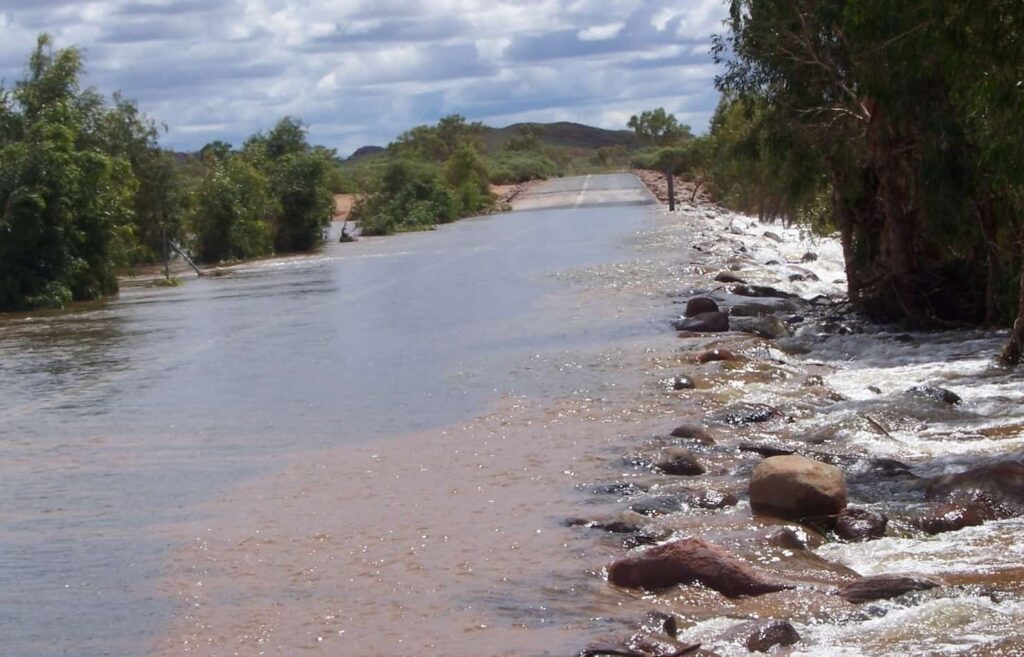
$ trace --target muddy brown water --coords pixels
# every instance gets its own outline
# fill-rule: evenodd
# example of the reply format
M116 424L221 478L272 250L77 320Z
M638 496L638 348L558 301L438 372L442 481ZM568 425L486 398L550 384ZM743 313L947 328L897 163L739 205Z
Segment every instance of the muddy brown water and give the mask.
M817 655L1021 655L1020 521L1012 519L929 538L899 525L880 541L843 545L792 525L810 543L809 552L772 547L767 537L786 523L751 517L744 487L759 456L736 449L742 441L781 441L843 464L855 503L896 516L919 504L918 493L884 481L856 480L864 462L881 457L903 460L921 478L1020 453L1024 407L1020 375L993 367L990 355L1003 337L996 333L904 334L821 315L795 325L796 336L773 343L743 335L678 337L667 326L690 295L709 292L726 304L743 303L712 280L730 261L749 282L788 288L807 298L843 289L837 245L773 227L784 242L766 241L751 220L700 207L671 216L638 206L597 203L635 185L630 177L560 181L549 190L568 206L463 222L435 232L330 247L319 257L276 260L235 269L229 276L170 290L128 290L117 301L58 314L5 318L0 325L0 435L5 447L0 492L0 626L5 654L35 655L571 655L588 646L626 646L653 611L677 617L681 640L702 643L722 655L748 654L728 631L743 619L790 618L803 637L790 653ZM652 595L609 587L602 570L631 548L630 537L565 523L614 518L693 488L710 488L739 496L740 504L719 511L682 507L644 521L666 536L700 535L798 587L755 599L728 600L703 587L681 587ZM720 445L695 450L709 470L699 478L669 477L645 467L672 427L684 421L700 422L738 402L772 404L787 419L739 428L709 423ZM896 571L938 577L944 587L892 601L852 607L832 593L859 575ZM956 409L906 401L900 392L921 382L945 384L965 399ZM743 355L743 363L695 363L695 352L724 346ZM698 389L671 391L666 378L690 375ZM832 437L821 445L800 440L823 428ZM811 248L822 257L812 263L797 262ZM798 270L819 279L788 280Z

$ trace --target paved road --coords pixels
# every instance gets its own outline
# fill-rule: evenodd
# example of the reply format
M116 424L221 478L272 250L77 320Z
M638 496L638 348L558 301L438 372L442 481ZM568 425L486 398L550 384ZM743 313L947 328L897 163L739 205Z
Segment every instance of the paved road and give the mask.
M639 179L631 173L617 174L591 175L558 179L547 181L520 195L513 203L513 211L610 206L647 205L656 203L656 200Z

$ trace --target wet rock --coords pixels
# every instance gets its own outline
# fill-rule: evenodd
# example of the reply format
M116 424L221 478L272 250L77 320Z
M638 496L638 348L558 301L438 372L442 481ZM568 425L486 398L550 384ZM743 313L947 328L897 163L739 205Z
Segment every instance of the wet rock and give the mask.
M633 482L608 482L606 483L596 483L583 486L583 489L593 495L611 495L624 497L648 492L648 487L644 485Z
M754 317L781 312L792 312L797 308L789 301L780 303L750 302L737 304L732 306L729 311L731 316L738 317Z
M634 654L655 657L684 657L697 656L701 655L700 645L688 645L673 639L645 634L639 634L631 639L628 646ZM601 653L593 653L594 657Z
M798 324L804 322L806 318L801 315L790 315L786 317L785 316L784 321L788 324Z
M764 238L780 243L784 241L782 237L776 233L771 231L766 231L762 234Z
M764 404L744 403L736 403L710 416L713 421L734 426L756 423L761 423L783 418L784 416L778 409Z
M960 502L973 491L984 493L991 497L996 502L1017 507L1024 512L1024 465L1016 461L1002 461L977 467L962 473L945 475L933 479L929 482L926 493L926 498L931 501Z
M879 575L864 578L845 586L838 591L838 595L849 602L857 604L879 600L891 599L912 592L929 590L938 587L938 583L932 580L920 577L893 575Z
M801 262L807 263L817 261L818 259L818 255L812 252L806 252L801 258Z
M661 457L656 464L657 468L666 474L680 476L698 476L706 473L706 469L700 462L689 450L679 447L671 447L663 450Z
M753 317L735 320L733 329L757 336L766 339L772 340L792 336L792 330L788 324L782 319L778 317L770 315Z
M936 386L928 385L923 385L910 388L904 393L908 396L920 399L924 399L941 402L952 405L960 404L962 400L959 395L947 389Z
M752 474L750 484L750 501L752 510L756 513L772 515L789 519L813 518L834 515L845 509L847 502L847 487L841 471L836 467L797 455L769 457L756 466Z
M743 296L759 298L771 298L794 299L799 296L792 293L782 291L768 286L739 284L731 286L729 290L732 294Z
M696 384L692 378L684 375L673 377L673 378L669 381L672 389L675 391L687 390L696 388Z
M761 652L766 653L776 646L790 646L799 642L801 637L789 621L773 619L760 620L748 622L730 630L729 635L740 637L744 646L751 652Z
M771 260L766 261L765 265L770 266L776 266L781 265L781 262L773 259Z
M633 503L630 507L631 510L644 516L653 517L675 513L681 510L685 503L681 497L673 495L657 495L645 497Z
M683 316L687 318L706 313L717 312L721 309L713 299L706 297L696 297L688 300Z
M726 361L733 362L746 360L734 352L727 349L710 349L698 353L693 359L699 364L704 364L712 362Z
M687 538L657 546L639 554L626 557L612 563L608 570L609 582L621 587L660 590L681 584L702 584L730 598L760 595L783 590L791 587L771 579L731 555L722 548L698 538Z
M738 505L738 497L734 494L713 489L705 489L694 494L689 500L689 504L694 507L703 509L716 510Z
M800 536L796 531L788 527L784 527L772 533L768 539L770 545L784 549L794 551L800 551L807 550L808 546L805 539Z
M835 532L837 536L843 540L851 542L859 542L884 537L888 522L888 518L882 514L864 508L847 508L842 511L836 519Z
M717 274L715 278L715 281L723 283L735 283L744 284L746 281L730 271L724 271Z
M929 534L936 534L957 531L966 527L983 525L984 519L977 509L948 504L935 504L923 513L911 519L911 524Z
M695 315L677 321L673 323L673 327L677 330L681 331L700 332L727 332L730 328L728 314L720 312L708 312Z
M742 452L747 452L756 453L766 458L795 454L795 450L776 444L760 442L759 443L751 442L742 442L737 449Z
M670 435L675 438L690 440L706 446L716 445L714 437L704 428L698 425L692 424L684 424L674 428Z

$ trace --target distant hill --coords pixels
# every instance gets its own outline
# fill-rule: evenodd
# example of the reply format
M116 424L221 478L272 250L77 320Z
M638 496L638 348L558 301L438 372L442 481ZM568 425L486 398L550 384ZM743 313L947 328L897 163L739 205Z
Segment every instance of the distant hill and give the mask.
M589 150L603 147L624 146L628 149L640 148L640 144L635 134L628 130L610 130L569 122L557 122L555 123L518 123L502 128L488 128L484 138L488 150L498 150L510 139L525 129L533 129L543 144L573 149L582 149Z
M367 145L359 148L348 157L346 161L351 162L355 162L361 160L370 158L380 154L386 150L384 147L371 145Z
M518 135L525 129L532 129L544 145L573 149L590 150L604 147L623 146L630 150L640 148L641 144L635 134L628 130L610 130L569 122L558 122L554 123L519 123L500 128L486 127L483 137L486 149L493 152L499 150L512 138ZM387 149L379 146L363 146L352 153L346 161L355 162L368 159L378 155Z

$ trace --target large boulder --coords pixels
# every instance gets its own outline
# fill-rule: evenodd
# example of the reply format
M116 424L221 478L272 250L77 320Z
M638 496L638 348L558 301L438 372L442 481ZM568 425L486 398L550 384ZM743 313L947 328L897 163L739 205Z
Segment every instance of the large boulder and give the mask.
M673 322L673 326L676 330L694 332L725 332L729 331L729 318L727 314L719 311L707 312L698 314Z
M847 486L841 471L836 467L797 455L786 455L768 458L762 461L754 468L749 487L751 508L756 513L772 515L789 519L801 519L836 515L847 506Z
M945 475L930 480L926 494L928 500L940 502L961 502L966 498L978 497L976 493L981 493L1004 505L1024 508L1024 465L1016 461L1002 461L974 468L962 473Z
M695 297L688 300L684 314L686 318L692 317L696 315L712 312L718 312L720 309L718 305L713 299L706 297Z
M771 579L731 555L720 547L698 538L686 538L657 546L638 554L629 556L612 563L608 570L609 583L626 588L641 588L647 590L660 590L681 584L702 584L730 598L759 595L784 590L792 587Z
M894 598L912 592L929 590L940 585L935 581L920 577L893 575L879 575L860 579L840 589L837 595L852 603L861 603Z

